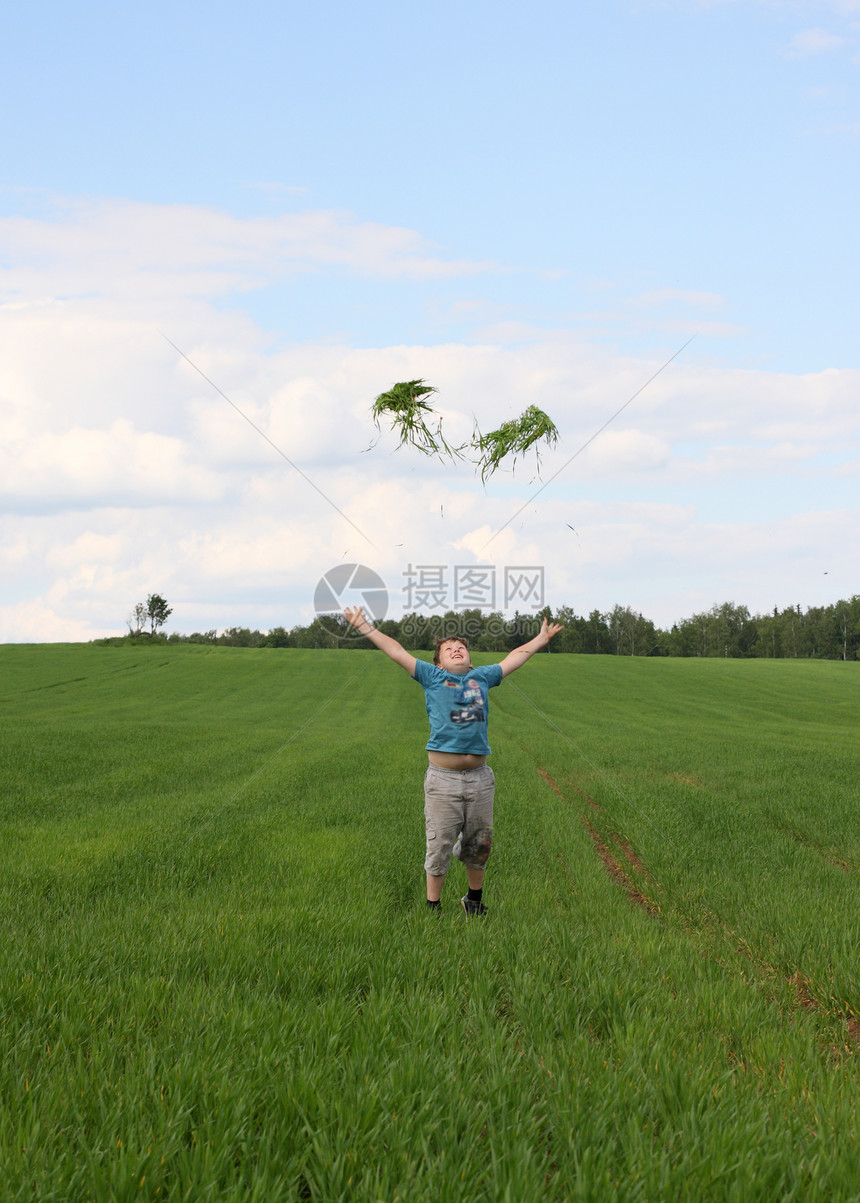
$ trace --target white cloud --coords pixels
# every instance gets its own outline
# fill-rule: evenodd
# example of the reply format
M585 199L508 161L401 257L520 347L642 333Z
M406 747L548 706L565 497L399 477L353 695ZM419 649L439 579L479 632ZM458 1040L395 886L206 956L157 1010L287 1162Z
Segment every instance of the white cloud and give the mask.
M35 503L40 509L56 506L116 504L118 499L144 506L180 501L213 500L223 491L223 485L208 468L189 463L180 440L149 431L137 431L128 419L120 418L104 430L75 427L58 431L32 431L28 436L6 441L0 449L0 497L5 497L7 506L19 504L29 508Z
M798 31L783 50L787 57L807 57L829 52L837 49L845 44L845 39L822 28L818 27Z
M662 308L671 306L688 307L699 309L721 308L726 304L725 299L718 294L710 292L673 289L660 289L632 296L627 303L634 307L645 309Z
M628 473L652 472L667 467L671 457L671 447L665 440L635 429L621 430L608 430L590 445L585 453L589 464L599 471L612 471Z
M71 209L67 222L15 225L24 240L11 259L18 302L3 308L0 326L0 485L7 512L0 522L0 559L4 583L0 639L83 639L121 631L132 604L158 591L175 607L169 626L184 631L237 624L264 627L310 620L315 581L336 562L368 562L399 592L408 564L545 565L550 604L571 604L581 612L628 603L664 624L728 597L756 608L847 595L857 590L856 503L848 497L860 458L857 406L860 372L836 369L806 376L718 367L686 353L639 392L665 359L627 356L563 331L529 329L522 341L362 347L314 344L274 347L245 312L213 303L218 289L241 287L272 270L266 259L285 246L283 262L375 272L449 269L415 236L319 216L305 223L244 221L206 210L117 204ZM534 402L554 417L561 445L544 453L540 480L530 457L512 473L506 463L484 489L472 466L429 461L384 430L372 451L371 399L397 380L422 376L435 384L449 438L468 441L475 421L486 431ZM164 305L176 343L265 435L266 439L160 337L153 316ZM720 303L712 294L656 291L642 303L707 309ZM631 405L580 455L574 454L632 397ZM315 486L282 459L269 438Z
M860 13L860 0L819 0L820 4L824 7L832 10L841 15L850 16Z
M847 17L860 12L860 0L757 0L759 6L775 12L804 13L811 13L823 10L833 12ZM637 0L637 7L664 7L672 6L684 9L692 8L703 9L721 7L740 7L749 0Z
M53 596L48 598L39 597L7 606L0 606L0 643L61 642L84 642L98 637L121 632L114 630L93 628L87 621L72 619L64 609L61 598Z
M56 298L108 296L139 312L179 291L184 298L210 298L253 289L284 274L337 268L374 277L428 279L468 275L492 269L492 264L446 259L417 231L356 220L347 213L311 210L268 218L243 219L204 206L151 204L119 200L59 203L53 220L18 217L0 217L0 245L6 266L0 275L0 293L11 306L56 304Z

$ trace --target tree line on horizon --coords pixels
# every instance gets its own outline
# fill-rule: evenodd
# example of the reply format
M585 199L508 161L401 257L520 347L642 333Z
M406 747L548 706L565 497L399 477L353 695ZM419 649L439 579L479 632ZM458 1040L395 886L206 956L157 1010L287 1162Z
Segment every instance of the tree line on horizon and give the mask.
M499 612L485 613L477 609L429 615L413 613L379 622L376 626L414 651L432 650L437 637L465 635L473 651L505 653L534 636L544 616L565 626L553 640L548 651L566 653L690 657L860 659L860 594L849 599L803 610L799 605L753 616L746 606L727 601L663 629L628 606L615 605L611 611L592 610L588 616L579 616L568 605L506 620ZM248 647L356 649L373 647L368 641L357 636L340 616L322 616L305 626L277 627L265 632L239 627L182 635L133 630L123 639Z

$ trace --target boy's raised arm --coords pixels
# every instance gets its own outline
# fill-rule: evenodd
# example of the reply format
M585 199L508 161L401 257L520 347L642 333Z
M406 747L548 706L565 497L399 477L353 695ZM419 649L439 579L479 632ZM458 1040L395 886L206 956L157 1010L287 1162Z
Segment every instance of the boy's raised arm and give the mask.
M562 624L550 623L544 618L540 632L529 642L513 650L500 662L503 678L520 667L536 652L545 647L553 636L563 629Z
M405 650L397 640L375 629L366 617L362 607L358 606L353 609L347 607L344 611L344 618L359 634L365 637L397 664L404 668L413 677L415 669L416 658Z

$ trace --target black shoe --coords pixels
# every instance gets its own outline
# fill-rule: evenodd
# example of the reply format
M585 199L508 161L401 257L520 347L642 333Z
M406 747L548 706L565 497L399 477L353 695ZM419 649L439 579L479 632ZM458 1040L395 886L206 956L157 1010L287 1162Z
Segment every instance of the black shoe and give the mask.
M468 894L461 899L461 904L466 915L470 917L477 916L483 917L487 915L488 910L482 902L470 899Z

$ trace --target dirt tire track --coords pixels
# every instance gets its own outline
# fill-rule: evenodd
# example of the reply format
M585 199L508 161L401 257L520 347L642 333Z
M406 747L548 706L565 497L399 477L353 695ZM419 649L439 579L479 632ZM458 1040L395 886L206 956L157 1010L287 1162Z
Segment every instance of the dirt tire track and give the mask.
M585 816L580 816L580 821L591 837L599 856L610 875L624 890L630 901L646 910L652 917L660 914L660 906L640 890L631 879L614 856L592 824Z
M599 857L610 876L625 892L630 901L645 910L652 918L661 915L661 906L641 891L622 866L587 816L580 813L579 820L592 839ZM798 1007L804 1010L826 1013L812 991L812 983L798 970L788 978L788 982L794 989ZM626 839L618 833L612 833L611 838L620 851L637 873L653 884L654 880L647 868L638 857ZM842 1014L841 1018L846 1022L848 1048L852 1050L860 1045L860 1019ZM565 792L546 770L538 766L537 772L560 798L566 799ZM602 808L571 777L569 784L595 811L602 812ZM831 863L850 872L850 867L834 859ZM770 972L779 977L779 971L769 965ZM759 960L748 946L748 954Z
M788 980L790 985L794 988L798 1005L803 1009L812 1011L825 1012L812 990L812 983L798 969ZM846 1022L849 1045L860 1046L860 1020L852 1016L848 1016Z
M548 772L542 768L538 766L537 770L539 774L550 786L559 797L564 798L564 794L558 784Z
M571 776L569 780L569 785L580 794L591 808L598 812L602 812L602 807L589 796L586 791L581 788L573 777Z
M627 860L639 874L654 884L654 879L647 868L635 852L627 840L618 833L613 833L612 837L613 841Z
M661 907L645 894L631 878L587 816L579 814L579 820L592 839L599 857L610 876L625 892L630 901L642 908L652 917L660 914ZM618 846L621 853L638 873L653 883L653 879L624 837L614 833L611 838ZM538 773L559 797L566 800L565 792L548 772L539 766ZM601 807L596 803L571 779L569 785L578 792L595 811L602 811Z
M852 873L857 866L848 859L840 857L832 852L813 837L799 830L792 824L780 821L771 820L771 824L776 830L802 847L810 849L822 858L825 862L834 866L847 873Z

